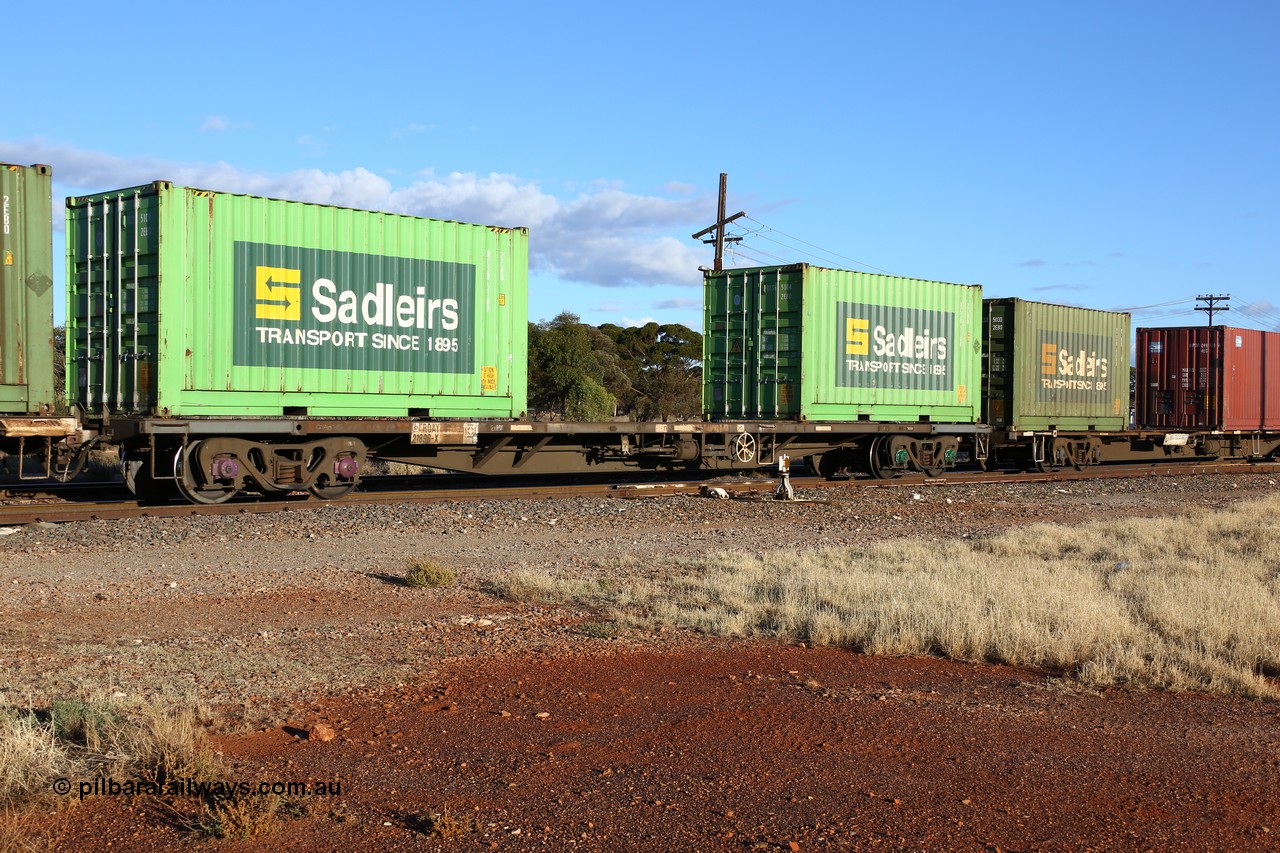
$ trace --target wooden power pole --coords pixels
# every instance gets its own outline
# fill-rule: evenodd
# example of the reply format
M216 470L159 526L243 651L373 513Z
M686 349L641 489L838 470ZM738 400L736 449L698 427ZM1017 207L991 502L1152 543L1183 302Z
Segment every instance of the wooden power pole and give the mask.
M720 173L718 204L716 223L692 235L692 239L701 239L704 244L715 244L714 271L719 272L723 270L724 243L729 242L740 242L742 237L726 237L724 231L728 224L746 215L744 211L740 211L729 217L725 216L727 193L727 173ZM713 232L714 236L710 238L705 237Z
M1220 312L1225 312L1230 310L1228 306L1216 307L1217 303L1222 302L1224 303L1230 300L1230 295L1197 295L1197 301L1207 303L1207 306L1197 306L1194 310L1208 312L1208 325L1213 326L1213 313Z

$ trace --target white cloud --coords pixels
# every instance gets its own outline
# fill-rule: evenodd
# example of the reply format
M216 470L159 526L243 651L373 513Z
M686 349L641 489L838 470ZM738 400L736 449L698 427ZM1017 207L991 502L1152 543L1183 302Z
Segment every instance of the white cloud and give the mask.
M673 298L654 303L652 308L659 310L699 308L702 306L702 302L696 299L680 298Z
M711 209L708 199L696 197L673 198L624 192L615 182L594 182L568 200L543 190L537 183L512 174L450 173L444 176L426 169L407 185L395 186L388 178L361 167L340 172L306 169L275 175L242 169L227 163L182 163L153 158L128 158L35 140L18 143L0 139L0 161L51 163L56 184L76 190L99 191L166 180L185 186L511 227L521 226L530 228L531 270L570 280L609 287L636 284L700 284L699 264L707 261L705 249L686 244L685 237L704 223ZM301 137L299 144L315 144L313 137Z
M393 131L390 136L394 139L402 139L407 137L424 133L430 130L434 129L435 125L430 125L418 123L410 123L404 127Z
M646 316L641 318L620 318L620 324L624 327L642 327L650 323L659 323L655 318Z
M1240 306L1236 309L1250 316L1280 313L1276 305L1267 300L1257 300Z
M247 129L253 127L252 123L243 121L233 121L223 116L217 116L211 115L205 117L199 129L201 132L212 133L218 133L230 131Z

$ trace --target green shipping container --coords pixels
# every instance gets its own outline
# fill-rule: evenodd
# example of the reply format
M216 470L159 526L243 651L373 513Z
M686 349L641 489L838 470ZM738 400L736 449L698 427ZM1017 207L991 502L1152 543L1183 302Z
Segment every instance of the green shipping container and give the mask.
M22 166L0 163L0 196L3 202L3 226L0 232L0 413L49 414L55 407L52 325L52 256L51 169L43 165Z
M993 427L1017 431L1084 430L1116 431L1126 429L1129 414L1130 316L1126 314L1007 298L984 301L983 420Z
M69 390L86 411L179 417L222 416L507 418L522 416L526 405L528 230L491 227L155 184L67 199Z
M716 419L777 419L811 421L847 421L975 423L979 416L981 287L798 265L707 272L704 277L704 412Z

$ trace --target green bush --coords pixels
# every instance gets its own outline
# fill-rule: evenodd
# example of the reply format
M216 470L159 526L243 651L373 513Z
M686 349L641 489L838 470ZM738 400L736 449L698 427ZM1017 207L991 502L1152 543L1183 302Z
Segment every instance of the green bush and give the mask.
M456 579L456 571L429 560L418 559L410 561L409 566L404 576L404 582L406 586L418 588L435 588L452 584Z
M584 422L594 422L607 421L615 415L616 399L604 387L591 377L583 376L575 380L568 390L566 397L565 419L569 421Z

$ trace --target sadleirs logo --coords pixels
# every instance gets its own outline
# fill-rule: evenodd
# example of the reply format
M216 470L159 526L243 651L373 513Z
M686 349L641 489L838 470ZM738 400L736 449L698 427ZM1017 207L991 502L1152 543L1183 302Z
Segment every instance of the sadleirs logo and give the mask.
M949 390L953 388L953 345L955 315L949 312L894 306L841 302L837 304L838 338L841 346L837 371L837 384L843 387L871 387Z
M234 248L235 308L233 363L237 365L460 374L474 373L475 265L458 263L237 241Z
M1110 364L1109 357L1113 348L1113 340L1109 337L1042 331L1040 335L1040 366L1037 398L1043 400L1074 400L1105 399L1109 397Z
M256 319L297 321L301 319L301 270L260 266L256 270Z

